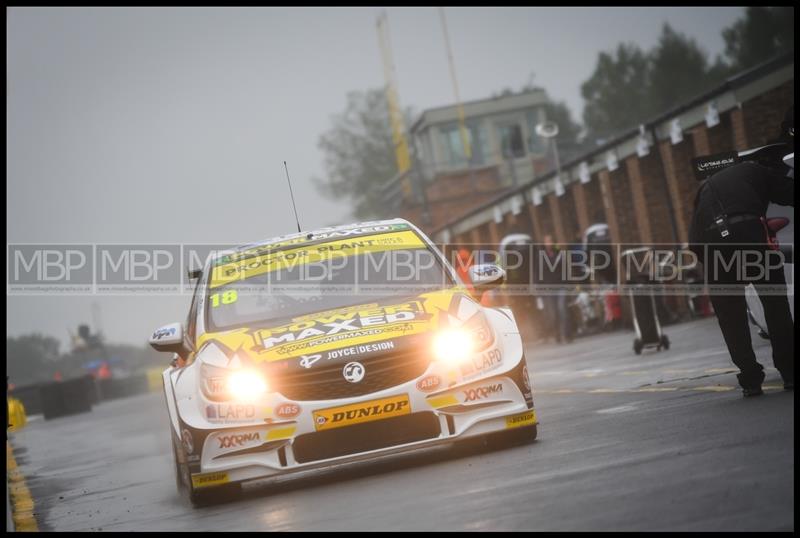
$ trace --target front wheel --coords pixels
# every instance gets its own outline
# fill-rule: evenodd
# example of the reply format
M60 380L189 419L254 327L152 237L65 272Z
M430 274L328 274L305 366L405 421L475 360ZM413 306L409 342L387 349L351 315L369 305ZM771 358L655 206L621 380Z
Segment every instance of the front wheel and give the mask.
M639 355L641 354L643 347L642 341L638 338L637 337L634 341L633 345L633 349L636 354Z
M173 437L172 444L174 465L173 467L174 471L174 475L176 483L176 487L179 492L183 491L184 484L183 475L184 471L179 459L178 447L177 447L174 439Z

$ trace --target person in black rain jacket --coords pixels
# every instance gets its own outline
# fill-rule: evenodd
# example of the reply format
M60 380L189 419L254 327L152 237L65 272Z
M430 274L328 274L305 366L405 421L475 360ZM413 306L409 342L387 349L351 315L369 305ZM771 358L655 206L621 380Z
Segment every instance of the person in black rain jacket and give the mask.
M762 302L771 342L773 362L783 378L785 390L792 390L794 377L794 328L785 288L786 283L783 266L775 261L778 253L768 244L765 217L769 203L794 206L794 179L787 176L782 161L768 167L752 162L740 162L718 172L702 182L698 190L689 235L690 248L705 265L707 282L712 286L710 296L725 341L733 361L740 371L737 377L746 397L762 394L763 366L757 361L753 350L748 322L744 288L747 283L753 283ZM753 253L763 256L761 266L746 266L741 263L744 251L749 251L749 260L754 260ZM792 109L783 124L784 132L793 136ZM793 147L787 145L785 153L793 152Z

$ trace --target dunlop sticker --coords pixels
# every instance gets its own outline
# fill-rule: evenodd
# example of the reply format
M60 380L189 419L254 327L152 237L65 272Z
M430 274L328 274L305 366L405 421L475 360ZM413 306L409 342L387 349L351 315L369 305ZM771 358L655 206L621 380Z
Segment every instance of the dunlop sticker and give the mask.
M316 431L321 431L403 415L410 414L410 402L407 394L384 399L363 402L313 412Z
M506 417L506 427L507 429L536 424L537 422L535 410L531 410L526 412Z
M228 482L229 480L228 474L224 472L212 472L214 473L196 474L191 476L193 488L200 488L224 484Z

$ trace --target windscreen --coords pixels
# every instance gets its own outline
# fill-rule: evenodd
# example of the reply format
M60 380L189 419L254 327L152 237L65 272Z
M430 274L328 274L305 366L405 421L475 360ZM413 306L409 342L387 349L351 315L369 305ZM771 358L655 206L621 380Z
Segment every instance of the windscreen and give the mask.
M221 330L249 324L289 319L307 314L363 304L378 303L451 287L455 285L437 256L414 231L394 233L319 243L314 245L273 252L260 256L214 267L208 288L206 306L210 330Z

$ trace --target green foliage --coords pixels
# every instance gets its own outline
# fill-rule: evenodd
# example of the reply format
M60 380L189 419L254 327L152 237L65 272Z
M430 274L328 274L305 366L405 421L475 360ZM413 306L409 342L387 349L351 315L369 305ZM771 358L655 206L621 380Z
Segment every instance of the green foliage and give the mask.
M549 102L543 106L546 118L550 121L557 123L559 127L559 133L556 138L559 144L566 143L574 143L577 139L581 131L581 126L573 120L571 112L565 102Z
M586 104L583 115L584 123L594 138L611 136L642 121L649 114L648 90L649 64L647 56L635 44L618 44L615 54L600 52L594 73L581 85L581 92Z
M793 7L749 7L744 17L722 32L726 45L726 62L720 56L712 61L694 40L672 29L668 24L664 25L657 45L647 53L632 44L620 44L615 53L600 52L593 75L583 83L581 90L586 103L583 118L591 138L600 141L632 128L692 98L716 87L731 75L764 62L784 52L793 50Z
M694 40L676 32L665 23L658 43L649 55L648 106L654 114L663 113L696 95L701 94L720 84L724 79L727 69L718 62L713 70L706 55Z
M725 54L733 69L738 71L747 69L785 52L793 51L794 45L794 7L768 7L758 6L747 8L744 18L740 19L722 32L726 45Z
M383 89L372 89L365 91L352 91L347 96L347 103L344 112L333 116L331 128L319 137L318 146L323 153L326 179L313 178L315 185L325 194L337 198L350 199L354 204L354 213L360 220L382 216L379 212L382 205L379 188L397 173L394 148L386 98ZM409 109L405 113L406 128L410 127L411 113Z

